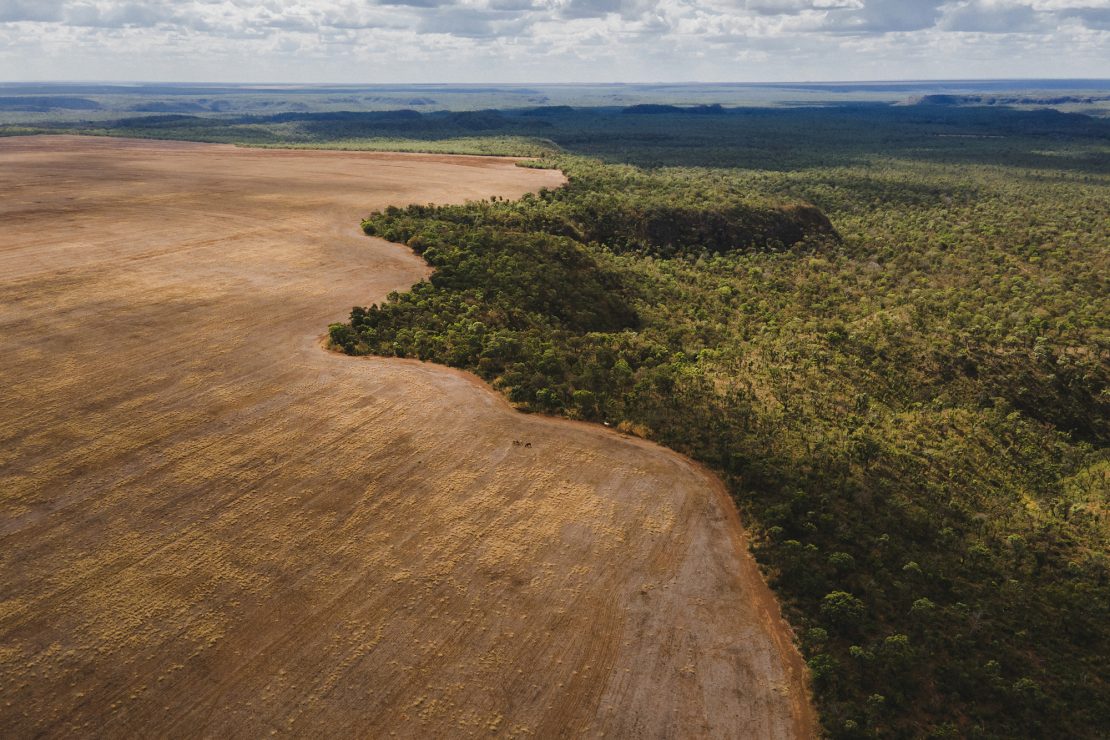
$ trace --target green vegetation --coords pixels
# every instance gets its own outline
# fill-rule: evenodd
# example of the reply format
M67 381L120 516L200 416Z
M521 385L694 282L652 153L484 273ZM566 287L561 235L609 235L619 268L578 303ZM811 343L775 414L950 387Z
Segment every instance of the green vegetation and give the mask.
M680 109L662 103L709 104L726 98L705 91L604 91L606 108L524 107L562 100L550 89L521 91L514 110L363 113L297 111L291 99L277 115L256 114L268 100L242 98L234 115L159 115L86 123L33 123L40 130L288 146L526 155L568 172L570 186L520 200L386 210L367 219L366 231L409 245L437 269L432 278L331 328L332 341L347 352L417 357L474 371L522 408L601 422L653 439L704 462L723 476L754 535L754 548L800 637L824 724L832 737L1102 737L1110 723L1109 456L1110 390L1110 121L1079 115L943 104L894 106L872 102L816 108ZM342 107L349 91L318 91ZM508 93L472 89L469 100ZM0 133L32 133L32 128L0 127Z
M558 149L551 142L522 136L460 136L440 139L424 140L396 137L383 137L340 139L325 141L310 141L257 144L260 148L267 148L397 152L499 156L543 157L553 153ZM235 138L231 137L229 143L239 143Z
M331 327L332 341L347 352L417 357L474 371L524 409L599 421L653 439L706 463L722 474L755 536L755 553L782 599L810 665L823 722L832 737L1099 737L1110 724L1110 589L1107 522L1110 347L1110 180L1105 132L1086 118L990 111L956 109L940 115L827 111L826 129L757 149L775 130L801 133L821 112L735 116L662 113L577 121L581 142L556 134L559 145L617 162L718 165L644 169L565 155L546 160L569 174L570 186L512 202L390 209L365 221L366 232L407 244L437 268L433 278Z

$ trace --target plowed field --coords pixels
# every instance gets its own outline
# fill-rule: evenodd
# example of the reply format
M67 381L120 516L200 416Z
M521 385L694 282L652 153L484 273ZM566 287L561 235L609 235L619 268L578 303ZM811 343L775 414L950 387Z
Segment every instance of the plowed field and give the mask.
M0 139L0 735L8 736L254 737L271 733L319 737L526 735L553 736L788 738L815 734L800 658L748 551L736 513L715 478L667 450L596 427L517 413L471 376L415 362L336 356L320 346L327 324L423 277L428 268L405 248L361 236L359 218L389 204L510 196L561 183L561 175L490 158L247 150L213 145L50 137Z

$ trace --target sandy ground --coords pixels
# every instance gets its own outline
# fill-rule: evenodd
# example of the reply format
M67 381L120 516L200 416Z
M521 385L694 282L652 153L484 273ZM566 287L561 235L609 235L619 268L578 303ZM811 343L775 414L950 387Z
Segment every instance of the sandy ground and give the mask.
M254 737L262 735L447 737L483 735L788 738L815 734L801 663L776 605L746 549L741 524L716 480L669 451L595 427L516 413L490 390L466 374L407 361L345 358L320 349L327 323L422 277L427 268L404 248L360 236L359 217L385 205L519 194L561 182L559 173L516 168L506 160L413 155L256 151L209 145L70 138L0 139L0 727L4 736Z

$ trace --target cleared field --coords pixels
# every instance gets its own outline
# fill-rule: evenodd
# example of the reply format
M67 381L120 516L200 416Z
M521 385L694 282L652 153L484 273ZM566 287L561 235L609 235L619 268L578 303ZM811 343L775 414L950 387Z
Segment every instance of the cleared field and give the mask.
M743 530L719 483L679 455L596 427L519 414L470 376L421 363L336 356L319 345L328 322L421 278L427 267L405 248L360 236L358 218L383 205L520 194L561 182L559 173L516 168L506 160L436 156L242 150L224 146L55 137L0 140L0 700L0 726L7 737L96 733L105 736L415 736L518 735L806 737L816 734L802 663L745 546Z

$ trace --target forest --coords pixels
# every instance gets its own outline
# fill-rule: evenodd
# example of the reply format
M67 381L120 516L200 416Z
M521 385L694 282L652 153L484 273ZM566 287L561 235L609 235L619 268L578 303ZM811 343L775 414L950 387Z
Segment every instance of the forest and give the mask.
M724 478L754 538L753 550L784 605L810 667L818 709L830 737L1100 737L1110 723L1110 581L1107 568L1108 416L1110 409L1110 149L1106 122L1079 116L1002 110L872 110L855 106L845 110L726 114L665 111L557 113L581 121L533 166L561 168L570 184L520 200L388 209L365 219L365 233L406 244L437 269L431 278L377 306L354 307L349 322L330 327L332 344L349 353L419 358L476 372L523 410L595 421L667 445L708 465Z
M658 442L703 462L723 477L753 538L753 551L782 603L810 667L817 707L830 738L1099 738L1110 725L1110 574L1108 570L1110 470L1110 280L1110 120L1078 114L926 100L900 106L876 102L772 108L719 108L702 99L698 106L660 103L585 108L558 106L469 111L299 112L214 118L180 114L0 127L0 134L71 132L229 142L247 145L450 152L531 156L523 166L560 168L570 184L513 202L494 200L455 206L417 205L370 214L365 233L406 244L436 269L431 278L379 305L354 307L347 322L330 326L331 344L348 353L418 358L475 372L522 410L588 420Z

